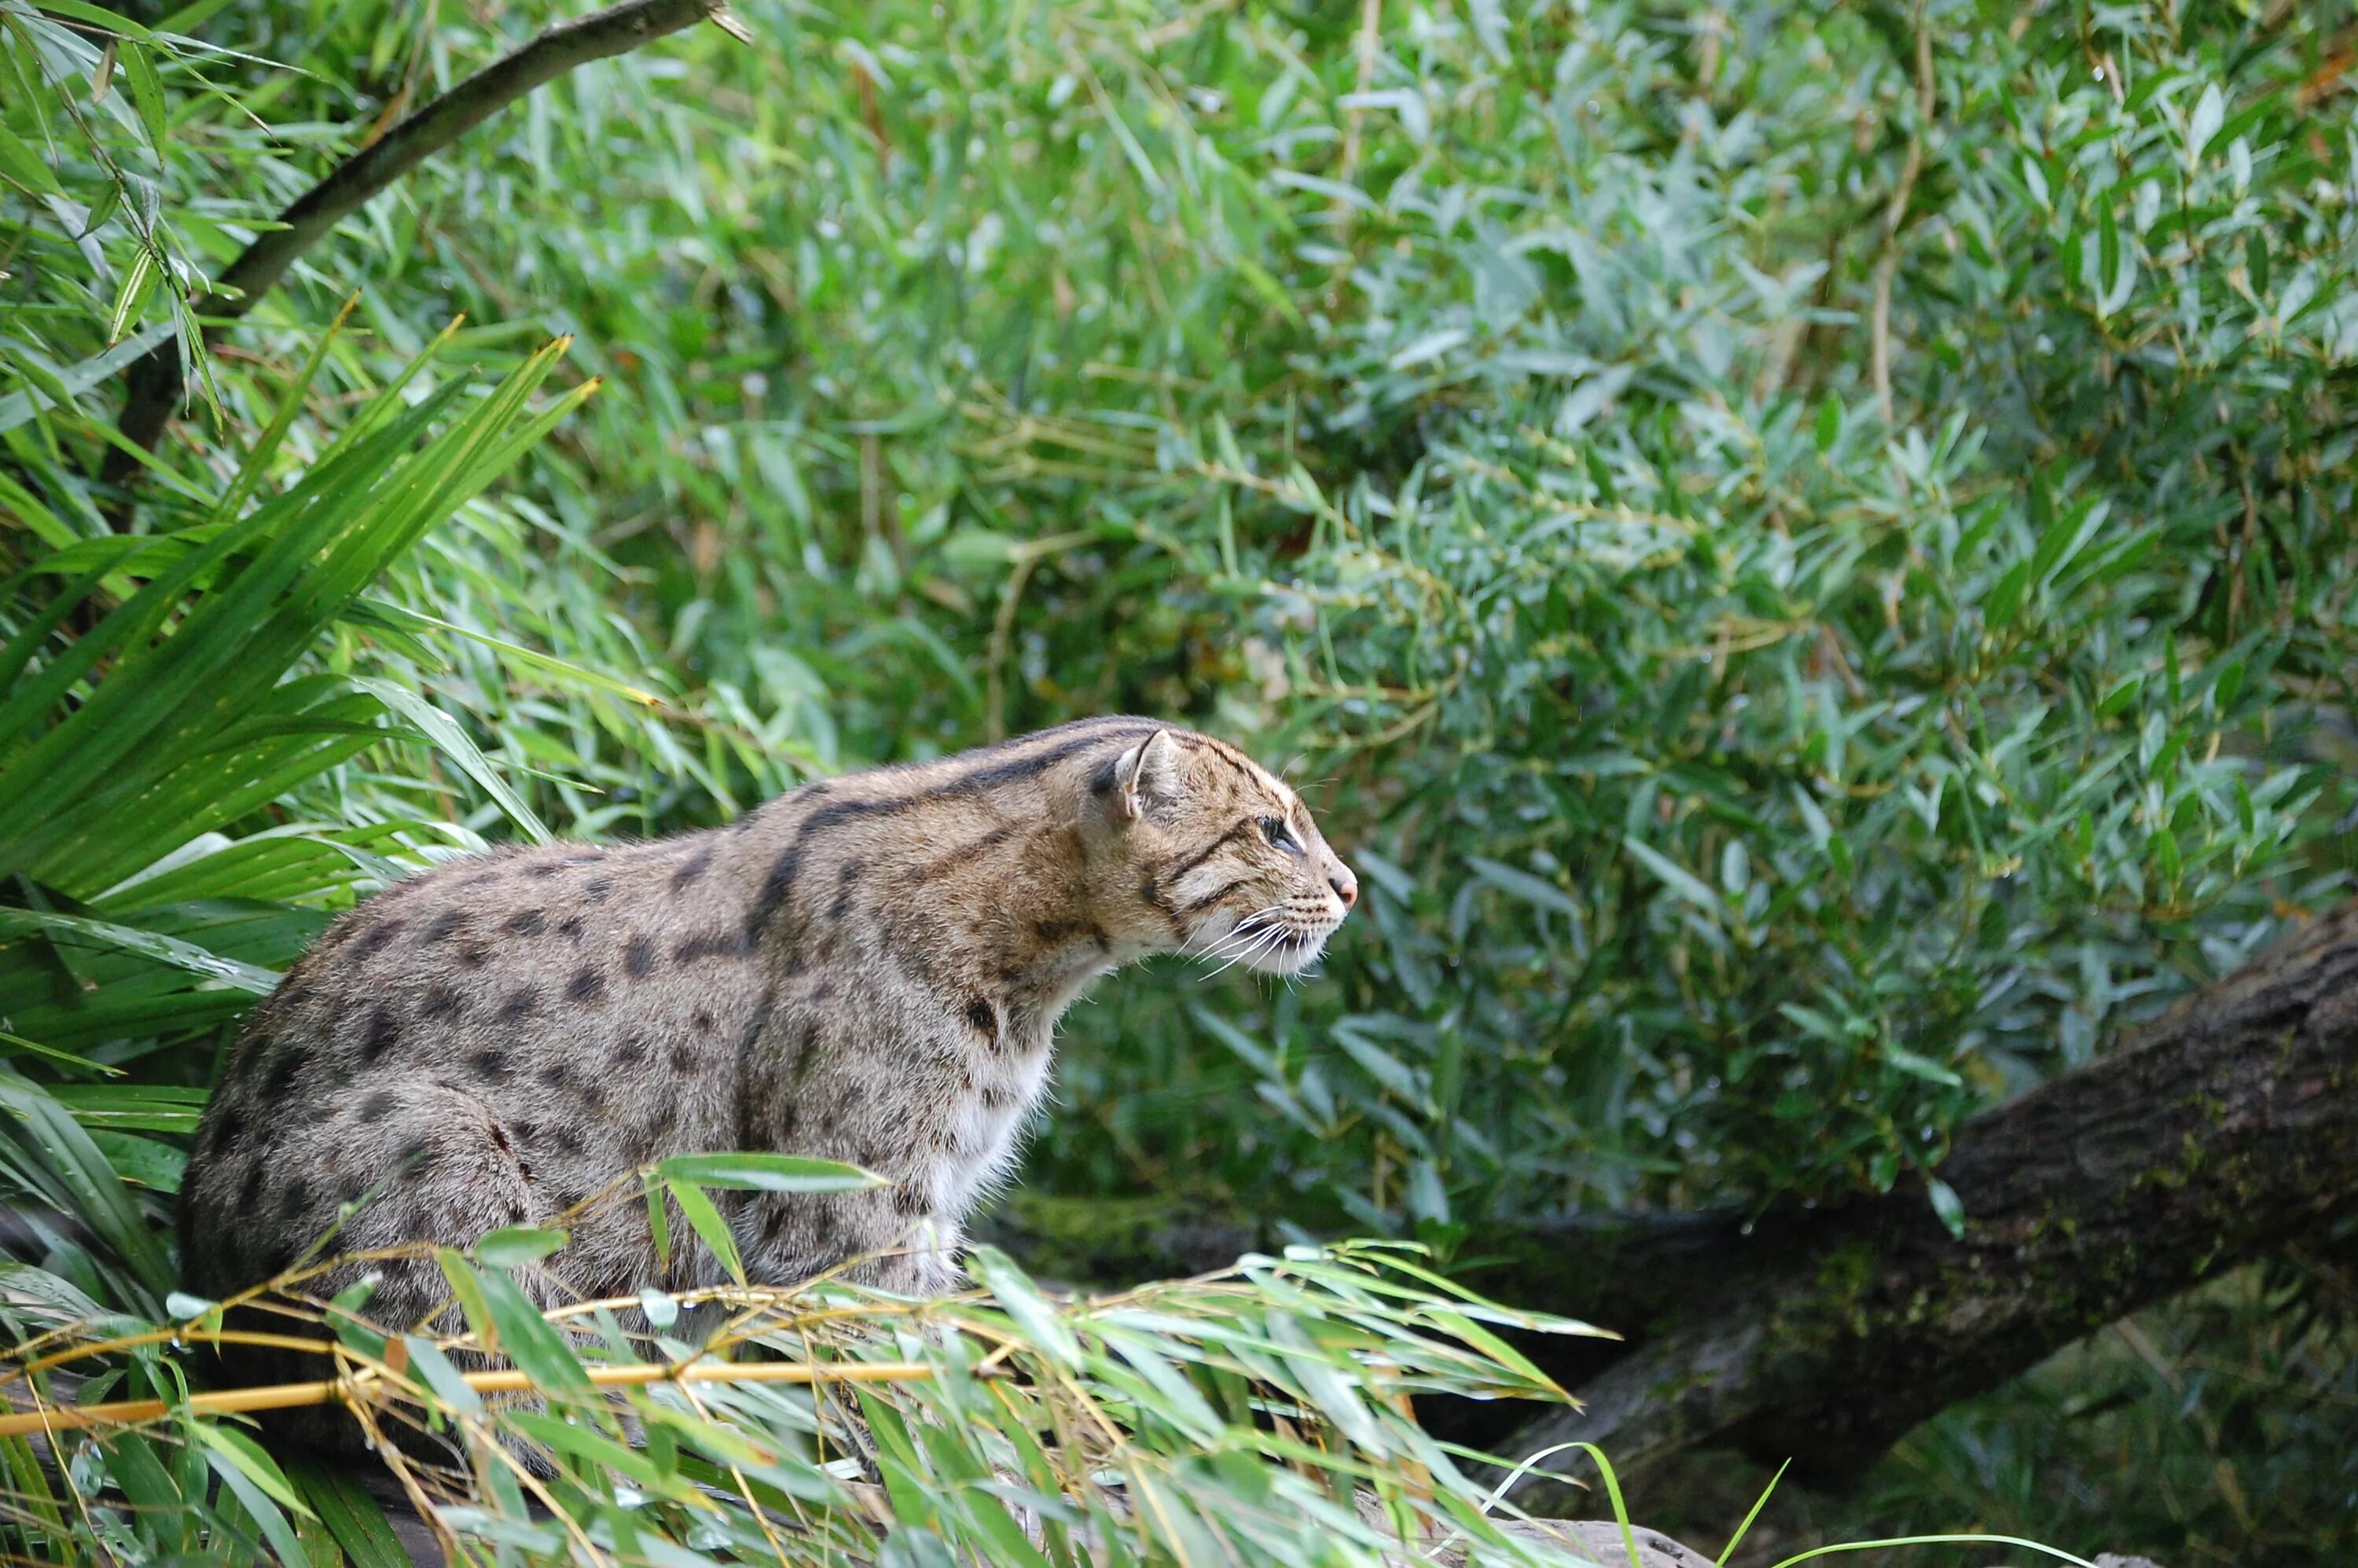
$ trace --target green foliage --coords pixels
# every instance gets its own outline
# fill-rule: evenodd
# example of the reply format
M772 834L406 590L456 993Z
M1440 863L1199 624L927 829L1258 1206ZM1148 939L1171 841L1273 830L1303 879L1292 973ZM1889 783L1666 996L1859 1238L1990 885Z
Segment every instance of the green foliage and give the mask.
M1447 1286L1394 1249L1366 1247L1250 1258L1226 1274L1078 1303L1050 1300L1003 1256L978 1255L979 1292L916 1303L822 1283L794 1291L734 1288L640 1299L648 1329L625 1331L609 1303L539 1314L512 1280L513 1238L486 1238L474 1256L441 1255L468 1326L440 1339L366 1325L362 1303L304 1312L301 1275L279 1281L290 1314L338 1326L337 1373L353 1379L392 1474L462 1562L978 1561L1015 1564L1152 1561L1372 1563L1421 1514L1487 1563L1566 1563L1563 1549L1501 1527L1476 1476L1412 1420L1412 1397L1558 1398L1546 1379L1495 1336L1498 1328L1579 1333L1582 1325L1504 1311ZM235 1560L398 1562L373 1504L337 1472L285 1466L237 1424L185 1406L151 1430L73 1441L62 1475L47 1473L20 1444L0 1452L23 1507L8 1520L27 1546L54 1561L174 1562L202 1545ZM175 1299L176 1327L125 1336L55 1290L37 1302L16 1291L9 1323L45 1396L57 1376L114 1361L122 1374L83 1384L83 1396L172 1390L226 1336L220 1304ZM531 1401L471 1386L459 1358L494 1346L533 1380ZM697 1310L725 1321L702 1346L665 1332Z
M1273 1008L1250 1076L1309 1135L1310 1181L1355 1187L1352 1217L1448 1224L1468 1208L1886 1187L1992 1095L2088 1055L2103 1030L2265 941L2286 907L2333 897L2343 879L2312 845L2349 804L2341 696L2351 661L2348 445L2284 439L2287 416L2331 425L2340 329L2314 305L2341 290L2352 261L2346 182L2324 198L2305 128L2266 95L2299 65L2297 49L2251 39L2228 153L2190 160L2177 127L2206 88L2205 46L2143 32L2110 42L2111 77L2053 70L2049 52L2083 45L1930 18L1937 122L1924 126L1874 37L1750 20L1725 58L1604 14L1507 62L1463 38L1395 64L1415 101L1456 105L1363 170L1349 281L1364 297L1288 387L1331 455L1225 460L1223 422L1190 434L1238 528L1293 526L1300 557L1254 600L1264 667L1227 688L1340 773L1380 935L1338 960L1336 1002ZM1942 414L1895 432L1862 383L1875 307L1844 284L1878 265L1877 204L1892 201L1900 402ZM1152 1087L1184 1076L1160 1053L1105 1082L1106 1111L1157 1153ZM2253 231L2275 246L2291 311L2242 297ZM2116 286L2094 300L2073 287L2101 228ZM1217 1159L1220 1134L1181 1115L1182 1170ZM2009 173L2052 155L2059 168L2039 187Z
M2137 1525L2142 1534L2118 1545L2223 1559L2333 1562L2358 1545L2358 1467L2332 1414L2358 1396L2358 1356L2352 1355L2348 1328L2246 1272L2171 1307L2144 1313L2067 1351L2007 1397L1963 1404L1909 1437L1883 1471L1882 1496L1861 1498L1860 1513L1877 1511L1899 1489L1970 1503L1952 1516L1981 1528L2055 1539L2055 1527L2093 1508ZM2123 1466L2114 1457L2128 1451L2143 1462Z
M1856 1498L1813 1498L1788 1485L1772 1493L1749 1535L1755 1552L1775 1557L1826 1541L1855 1541L1897 1519L1937 1519L1949 1527L2048 1540L2084 1540L2087 1519L2105 1519L2108 1549L2157 1561L2327 1563L2346 1560L2358 1531L2358 1466L2334 1415L2358 1395L2358 1359L2351 1354L2348 1320L2322 1314L2257 1271L2243 1271L2173 1303L2147 1311L2091 1336L2001 1392L1957 1405L1906 1437ZM1706 1549L1770 1479L1770 1471L1718 1454L1698 1457L1650 1488L1650 1522ZM1989 1560L1983 1551L1925 1549L1903 1559L1913 1568L1968 1568Z
M1028 1179L1068 1195L1162 1194L1450 1247L1466 1221L1588 1206L1827 1199L1934 1169L1962 1117L2058 1069L2348 888L2358 603L2348 383L2358 148L2337 60L2346 6L2034 12L1949 0L1914 8L1501 6L1314 8L741 5L750 46L708 28L552 84L373 202L234 330L118 535L96 471L119 367L157 341L194 351L189 296L332 160L554 13L282 0L141 17L0 1L0 1049L10 1056L5 1181L83 1223L39 1232L40 1290L153 1316L170 1275L155 1242L193 1108L233 1019L334 911L420 862L504 835L651 833L725 816L808 775L1120 707L1191 719L1293 763L1369 893L1323 978L1272 992L1232 975L1174 1006L1174 972L1127 982L1074 1018L1058 1108ZM200 1455L236 1497L271 1498L233 1444ZM195 1446L159 1461L188 1490Z

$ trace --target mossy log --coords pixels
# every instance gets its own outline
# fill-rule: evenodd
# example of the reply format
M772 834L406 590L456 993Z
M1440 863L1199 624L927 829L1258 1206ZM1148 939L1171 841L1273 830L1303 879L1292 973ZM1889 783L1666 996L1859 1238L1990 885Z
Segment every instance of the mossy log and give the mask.
M2350 906L2135 1032L2102 1058L1970 1120L1938 1173L1963 1204L1962 1234L1952 1235L1919 1182L1837 1207L1772 1212L1746 1224L1730 1216L1584 1217L1476 1234L1459 1271L1498 1298L1622 1330L1626 1343L1584 1342L1557 1371L1586 1408L1549 1415L1495 1445L1520 1454L1576 1437L1599 1444L1626 1474L1696 1446L1733 1446L1771 1462L1792 1456L1801 1480L1839 1488L1910 1428L1955 1401L1994 1388L2086 1333L2240 1264L2288 1249L2319 1248L2358 1197L2358 905ZM1084 1280L1133 1279L1213 1267L1269 1237L1146 1209L1109 1212L1034 1204L1019 1208L1001 1227L1002 1241L1046 1272Z

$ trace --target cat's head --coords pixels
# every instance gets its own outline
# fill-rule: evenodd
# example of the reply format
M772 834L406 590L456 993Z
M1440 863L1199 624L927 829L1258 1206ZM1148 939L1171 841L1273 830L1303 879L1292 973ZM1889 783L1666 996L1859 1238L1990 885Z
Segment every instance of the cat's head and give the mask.
M1331 849L1301 798L1282 780L1225 742L1182 729L1159 729L1097 767L1089 789L1102 823L1101 845L1120 863L1112 898L1135 904L1118 913L1123 933L1158 950L1181 950L1278 975L1295 974L1316 959L1357 898L1357 879Z

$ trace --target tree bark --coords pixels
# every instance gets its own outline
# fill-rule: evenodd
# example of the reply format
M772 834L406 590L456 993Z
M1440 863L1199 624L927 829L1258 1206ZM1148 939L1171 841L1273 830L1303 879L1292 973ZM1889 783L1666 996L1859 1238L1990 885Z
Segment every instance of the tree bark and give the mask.
M278 215L279 227L262 233L219 277L213 289L194 303L198 316L234 319L250 310L309 246L397 178L514 102L579 65L626 52L722 12L723 0L627 0L601 11L550 28L399 122L391 131L345 161ZM186 388L177 344L166 344L135 362L125 373L127 392L119 428L140 449L153 449ZM111 483L130 479L137 461L118 449L110 448L102 476ZM217 337L217 327L206 330L207 345Z
M1802 1479L1837 1486L1940 1409L2009 1379L2084 1334L2242 1263L2319 1232L2358 1195L2358 907L2344 907L2291 945L2181 1002L2106 1057L1967 1122L1940 1173L1963 1204L1963 1236L1951 1237L1915 1185L1795 1226L1715 1310L1645 1345L1579 1390L1588 1410L1537 1422L1521 1439L1541 1444L1579 1433L1637 1470L1685 1446L1725 1442L1760 1456L1792 1454Z
M2185 999L2103 1058L1966 1122L1939 1172L1964 1208L1961 1238L1942 1225L1920 1182L1834 1208L1773 1213L1747 1225L1726 1215L1584 1218L1476 1234L1459 1272L1498 1299L1620 1329L1628 1342L1580 1342L1557 1371L1585 1408L1552 1412L1496 1446L1511 1456L1574 1439L1598 1444L1626 1476L1693 1446L1734 1446L1771 1463L1791 1456L1799 1480L1839 1490L1907 1431L1952 1403L1998 1386L2084 1334L2244 1262L2280 1252L2344 1261L2358 1245L2333 1229L2358 1199L2358 903L2351 903L2233 977ZM1149 1274L1195 1269L1266 1242L1248 1229L1130 1217L1089 1238L1073 1217L1048 1223L1035 1207L1003 1229L1015 1249L1050 1272Z

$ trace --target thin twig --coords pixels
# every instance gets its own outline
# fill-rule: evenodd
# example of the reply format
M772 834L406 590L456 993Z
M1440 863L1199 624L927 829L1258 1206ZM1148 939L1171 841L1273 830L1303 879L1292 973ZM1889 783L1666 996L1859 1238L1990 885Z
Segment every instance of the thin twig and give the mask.
M195 314L218 319L205 335L209 347L221 319L234 319L248 312L308 248L395 180L511 103L579 65L624 53L721 13L724 0L628 0L577 20L555 26L404 119L392 130L344 161L278 216L278 226L260 234L194 306ZM185 390L185 377L177 345L168 342L130 367L121 433L141 449L153 449ZM103 476L115 484L129 479L137 460L111 448Z
M1365 96L1372 88L1379 45L1381 0L1364 0L1355 42L1356 70L1355 96ZM1339 165L1338 182L1347 186L1355 179L1361 146L1364 107L1355 103L1348 112ZM1348 223L1348 204L1338 200L1335 206L1338 226Z
M349 1402L383 1384L382 1375L365 1370L348 1378L210 1391L191 1395L182 1407L163 1400L125 1400L88 1406L53 1406L0 1416L0 1437L59 1430L130 1424L157 1420L179 1408L211 1413L248 1412ZM806 1384L829 1381L854 1383L919 1381L934 1377L934 1368L919 1363L736 1363L700 1360L676 1365L632 1365L585 1368L584 1375L594 1387L630 1387L668 1382L722 1382ZM537 1388L528 1372L503 1368L464 1373L461 1378L476 1392L526 1392Z
M1890 300L1898 258L1899 235L1922 166L1925 136L1937 107L1931 36L1924 0L1918 0L1914 19L1917 116L1910 132L1902 169L1885 215L1881 249L1875 271L1871 329L1870 374L1881 418L1887 424L1895 418L1890 386Z
M1042 560L1063 551L1096 541L1100 536L1093 530L1076 530L1015 546L1009 553L1014 565L995 615L987 654L986 733L992 741L1005 738L1006 669L1011 654L1011 642L1017 611L1029 579Z

